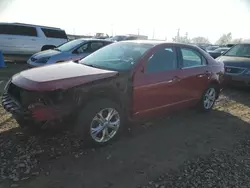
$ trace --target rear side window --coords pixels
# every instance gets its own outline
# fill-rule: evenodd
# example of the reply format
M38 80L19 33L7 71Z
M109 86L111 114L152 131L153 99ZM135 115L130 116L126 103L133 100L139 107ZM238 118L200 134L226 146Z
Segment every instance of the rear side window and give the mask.
M46 37L51 38L52 38L67 39L67 35L66 35L65 31L61 30L57 30L49 29L41 28L41 29L44 33Z
M4 25L5 24L1 25L0 26L0 34L12 35L27 36L37 36L37 32L35 27L24 26L16 25L6 25L8 24Z
M183 65L182 66L183 68L187 68L201 66L206 65L206 59L200 54L196 51L188 48L181 48L182 58Z

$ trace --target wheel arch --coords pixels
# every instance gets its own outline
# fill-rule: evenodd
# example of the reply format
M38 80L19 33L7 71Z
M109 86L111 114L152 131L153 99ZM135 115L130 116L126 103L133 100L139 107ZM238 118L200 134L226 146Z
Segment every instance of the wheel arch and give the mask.
M92 101L98 98L104 98L112 101L122 106L122 101L120 97L119 99L119 93L116 89L112 88L101 88L97 89L94 89L90 90L87 96L87 102Z
M220 90L220 84L218 80L214 79L210 81L209 86L214 85L212 86L216 86L217 94L216 98L220 97L219 96Z

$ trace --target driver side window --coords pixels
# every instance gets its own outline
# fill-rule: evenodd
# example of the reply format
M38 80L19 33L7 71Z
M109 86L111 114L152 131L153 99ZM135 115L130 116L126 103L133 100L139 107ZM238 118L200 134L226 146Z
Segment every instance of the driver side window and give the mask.
M89 43L86 43L84 44L75 51L78 53L78 54L86 52L88 48Z
M166 48L161 48L156 51L148 60L146 70L147 73L164 72L174 70L177 68L177 54L175 48L171 47L164 47Z

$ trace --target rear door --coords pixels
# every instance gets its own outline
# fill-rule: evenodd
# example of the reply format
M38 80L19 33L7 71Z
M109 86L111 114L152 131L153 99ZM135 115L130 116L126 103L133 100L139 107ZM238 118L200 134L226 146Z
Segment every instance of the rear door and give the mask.
M207 61L203 55L197 50L193 48L187 47L181 47L179 48L181 63L181 68L182 70L181 75L182 81L181 79L181 84L184 91L183 96L185 98L188 100L192 100L195 102L200 99L200 98L202 94L208 86L211 73L208 66Z
M133 114L137 117L142 117L157 116L166 112L173 109L180 102L182 93L182 89L180 85L180 80L179 76L180 72L176 49L174 46L161 46L156 48L146 56L145 61L143 65L142 70L135 73L133 85Z

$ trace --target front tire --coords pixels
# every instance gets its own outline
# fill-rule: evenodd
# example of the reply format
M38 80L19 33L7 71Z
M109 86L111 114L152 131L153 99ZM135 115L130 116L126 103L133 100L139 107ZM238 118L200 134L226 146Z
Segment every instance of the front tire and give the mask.
M119 105L109 100L105 99L100 99L89 103L83 110L79 112L77 120L74 131L85 144L93 146L102 146L111 143L119 137L123 131L124 123L124 113Z
M201 111L205 112L209 112L213 107L217 98L218 94L218 87L217 89L216 85L210 85L203 94L201 100L199 104L199 109L200 107Z
M32 121L21 118L15 118L16 121L21 129L26 133L31 134L29 133L33 134L37 133L41 131L41 129L38 129L40 128L36 126Z

